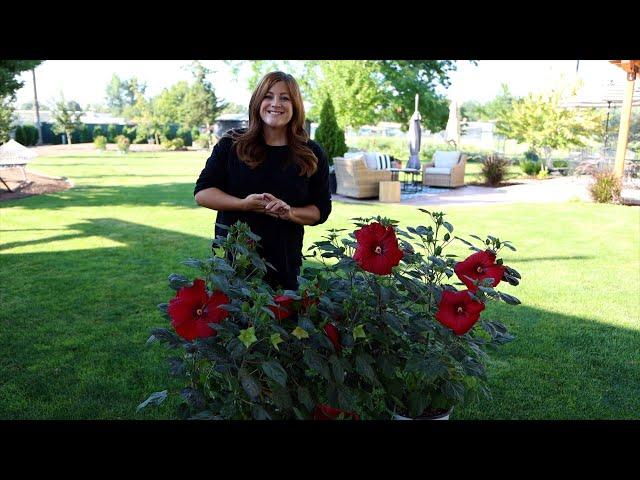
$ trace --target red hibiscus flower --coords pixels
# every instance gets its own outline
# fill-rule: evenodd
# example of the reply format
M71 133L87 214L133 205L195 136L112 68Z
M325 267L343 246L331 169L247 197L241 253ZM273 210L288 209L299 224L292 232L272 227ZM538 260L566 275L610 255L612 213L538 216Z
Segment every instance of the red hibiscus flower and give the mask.
M463 261L458 263L454 269L456 274L469 290L475 293L478 287L471 282L467 277L480 281L486 278L493 278L494 280L492 287L495 287L500 282L504 275L505 267L502 265L495 264L496 254L489 250L476 252Z
M353 258L363 269L372 273L380 275L389 275L392 271L392 267L397 266L403 257L403 253L399 248L396 236L392 226L384 227L377 221L358 230L354 234L357 241L357 247Z
M285 295L279 295L274 297L274 301L278 306L269 306L268 308L273 311L275 315L277 320L280 321L287 318L293 314L293 299Z
M197 337L202 338L217 335L216 331L209 327L208 323L219 323L230 313L218 306L230 303L230 298L218 290L210 296L207 293L204 280L196 279L191 287L182 287L170 302L168 308L168 313L171 318L172 325L180 336L190 341Z
M478 320L480 316L480 312L486 308L484 304L471 298L468 290L453 292L448 290L443 292L439 305L438 310L435 316L437 321L453 330L458 335L462 335L471 329Z
M339 333L335 325L331 324L332 323L328 323L324 326L324 330L327 336L332 343L337 353L340 353L342 347L340 343Z
M313 413L313 420L335 420L341 414L354 420L360 420L360 417L354 412L348 412L335 408L333 408L325 404L321 404L316 406Z

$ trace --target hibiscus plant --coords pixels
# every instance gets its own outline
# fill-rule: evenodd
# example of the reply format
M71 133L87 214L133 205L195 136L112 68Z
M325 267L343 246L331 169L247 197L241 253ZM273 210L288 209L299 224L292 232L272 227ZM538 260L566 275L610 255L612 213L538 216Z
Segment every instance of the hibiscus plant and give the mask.
M486 384L487 349L513 340L503 323L480 318L489 299L518 305L519 299L494 289L502 281L518 286L520 274L497 257L501 248L515 249L511 243L489 235L484 239L474 236L480 247L453 235L453 227L442 214L421 209L432 225L401 229L396 221L379 217L353 219L357 229L341 237L342 230L329 230L327 235L310 246L308 257L321 261L302 270L298 290L273 291L263 279L267 266L256 250L259 240L243 222L229 228L228 236L214 239L214 255L205 261L191 260L184 262L200 270L200 275L192 281L183 276L172 274L168 283L177 292L170 302L159 306L172 327L154 329L148 342L160 341L182 352L180 357L171 359L172 372L187 379L180 412L185 418L216 419L372 419L419 418L490 393ZM456 239L476 252L461 261L443 251ZM164 401L167 390L152 394L138 409Z

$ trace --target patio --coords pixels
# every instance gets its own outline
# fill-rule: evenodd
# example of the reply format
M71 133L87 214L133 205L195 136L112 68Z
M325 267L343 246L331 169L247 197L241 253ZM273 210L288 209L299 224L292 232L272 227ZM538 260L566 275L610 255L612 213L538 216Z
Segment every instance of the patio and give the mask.
M473 204L477 205L513 203L555 203L571 201L592 202L587 188L592 179L588 176L560 176L545 180L525 179L519 179L516 184L496 188L474 185L467 185L453 189L425 186L422 190L415 193L401 192L401 202L393 204L403 206L450 205ZM640 185L635 178L636 184L627 183L622 193L623 199L628 200L627 204L640 205ZM360 200L339 195L333 193L332 200L348 203L382 203L377 198Z

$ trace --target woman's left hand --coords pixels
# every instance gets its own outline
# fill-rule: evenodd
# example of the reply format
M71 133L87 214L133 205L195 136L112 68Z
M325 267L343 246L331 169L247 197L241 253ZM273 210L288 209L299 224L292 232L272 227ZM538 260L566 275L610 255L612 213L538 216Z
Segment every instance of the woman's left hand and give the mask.
M265 206L265 213L273 217L280 218L286 220L291 220L291 207L287 203L268 193L264 193L264 198L267 202Z

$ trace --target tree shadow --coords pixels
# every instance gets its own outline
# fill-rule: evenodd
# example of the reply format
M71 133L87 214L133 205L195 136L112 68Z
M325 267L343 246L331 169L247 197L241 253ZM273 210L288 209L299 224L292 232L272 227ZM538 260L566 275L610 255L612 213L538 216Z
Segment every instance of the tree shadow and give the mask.
M188 183L168 183L128 186L108 185L104 186L94 185L80 185L61 192L38 196L33 196L18 200L9 200L4 203L9 206L17 205L26 209L40 209L45 208L55 210L74 207L104 207L129 205L142 206L167 206L191 208L199 208L195 202L193 195L195 182Z

